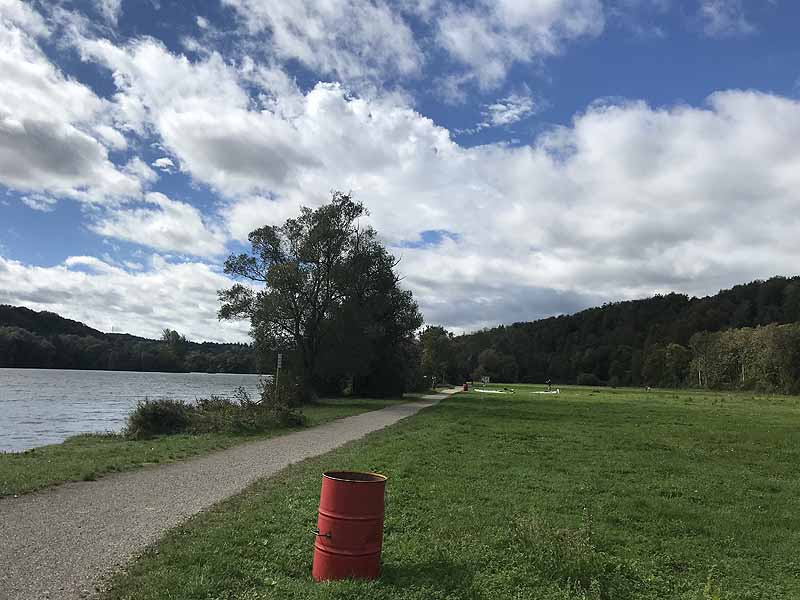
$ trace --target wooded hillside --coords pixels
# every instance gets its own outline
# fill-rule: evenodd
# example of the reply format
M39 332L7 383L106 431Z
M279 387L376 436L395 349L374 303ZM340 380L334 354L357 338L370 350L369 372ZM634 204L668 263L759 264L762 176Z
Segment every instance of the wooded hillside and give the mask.
M154 340L126 334L103 333L84 324L46 311L39 312L23 307L0 305L0 367L52 368L173 372L199 371L204 372L259 373L254 351L249 344L221 344L206 342L200 343L192 342L172 330L165 330L163 340Z
M571 315L493 328L466 335L449 338L445 370L449 379L457 381L484 373L499 381L544 382L549 378L560 383L663 386L706 385L713 387L747 387L793 391L799 387L794 372L800 341L795 328L763 328L768 325L800 322L800 277L777 277L736 286L709 297L693 298L680 294L658 295L649 299L612 303ZM782 356L783 374L765 375L767 367L762 367L760 379L746 365L770 348L772 364L778 365L776 356ZM741 330L735 335L709 336L702 333ZM706 365L698 377L697 366L704 361ZM704 355L697 354L702 346ZM745 372L742 378L742 360Z

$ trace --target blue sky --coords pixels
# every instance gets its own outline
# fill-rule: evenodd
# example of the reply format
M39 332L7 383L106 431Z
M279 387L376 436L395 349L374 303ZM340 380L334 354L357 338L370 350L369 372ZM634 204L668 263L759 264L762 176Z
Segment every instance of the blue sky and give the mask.
M247 324L216 322L216 290L230 283L219 268L227 253L243 249L248 230L293 216L301 205L318 206L336 189L351 190L370 208L370 220L401 260L400 268L429 322L462 331L578 310L595 304L675 290L699 295L755 278L797 273L796 221L800 202L800 5L786 0L552 0L450 1L281 0L95 0L48 2L0 1L0 301L55 311L102 329L155 336L162 327L175 327L193 339L244 340Z

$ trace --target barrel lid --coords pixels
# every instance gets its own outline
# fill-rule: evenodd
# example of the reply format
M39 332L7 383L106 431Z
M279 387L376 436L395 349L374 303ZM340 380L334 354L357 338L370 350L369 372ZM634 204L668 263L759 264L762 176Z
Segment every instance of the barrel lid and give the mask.
M370 472L344 471L327 471L323 473L323 477L334 480L356 483L372 483L383 482L387 480L386 476L378 473Z

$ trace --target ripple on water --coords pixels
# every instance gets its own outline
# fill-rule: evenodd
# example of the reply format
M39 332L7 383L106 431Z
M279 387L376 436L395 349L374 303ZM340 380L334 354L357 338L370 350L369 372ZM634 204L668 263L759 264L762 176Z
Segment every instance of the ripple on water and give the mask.
M70 436L86 432L120 431L129 412L141 399L169 397L191 402L210 395L231 396L238 386L242 386L251 394L258 394L258 375L244 375L192 373L187 374L25 369L0 369L0 414L4 415L0 422L0 451L15 452L50 443L57 443Z

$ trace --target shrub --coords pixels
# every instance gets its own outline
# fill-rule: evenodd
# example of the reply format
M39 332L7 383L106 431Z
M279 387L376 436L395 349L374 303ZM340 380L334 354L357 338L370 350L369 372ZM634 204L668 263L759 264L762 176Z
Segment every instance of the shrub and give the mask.
M289 427L304 425L307 421L300 408L303 401L303 395L302 386L298 383L297 378L287 373L277 381L273 378L269 380L262 380L260 384L261 406L276 424Z
M244 388L238 387L231 398L216 396L200 399L194 404L172 399L146 400L138 404L128 417L125 435L133 439L144 439L159 435L168 435L182 433L200 434L205 433L221 433L254 434L281 427L303 426L307 420L296 406L299 396L299 387L290 380L276 393L274 384L268 381L262 382L260 402L253 400Z
M135 439L143 439L159 435L168 435L186 432L189 428L193 407L182 400L163 398L162 399L139 401L128 417L125 432L126 436Z

